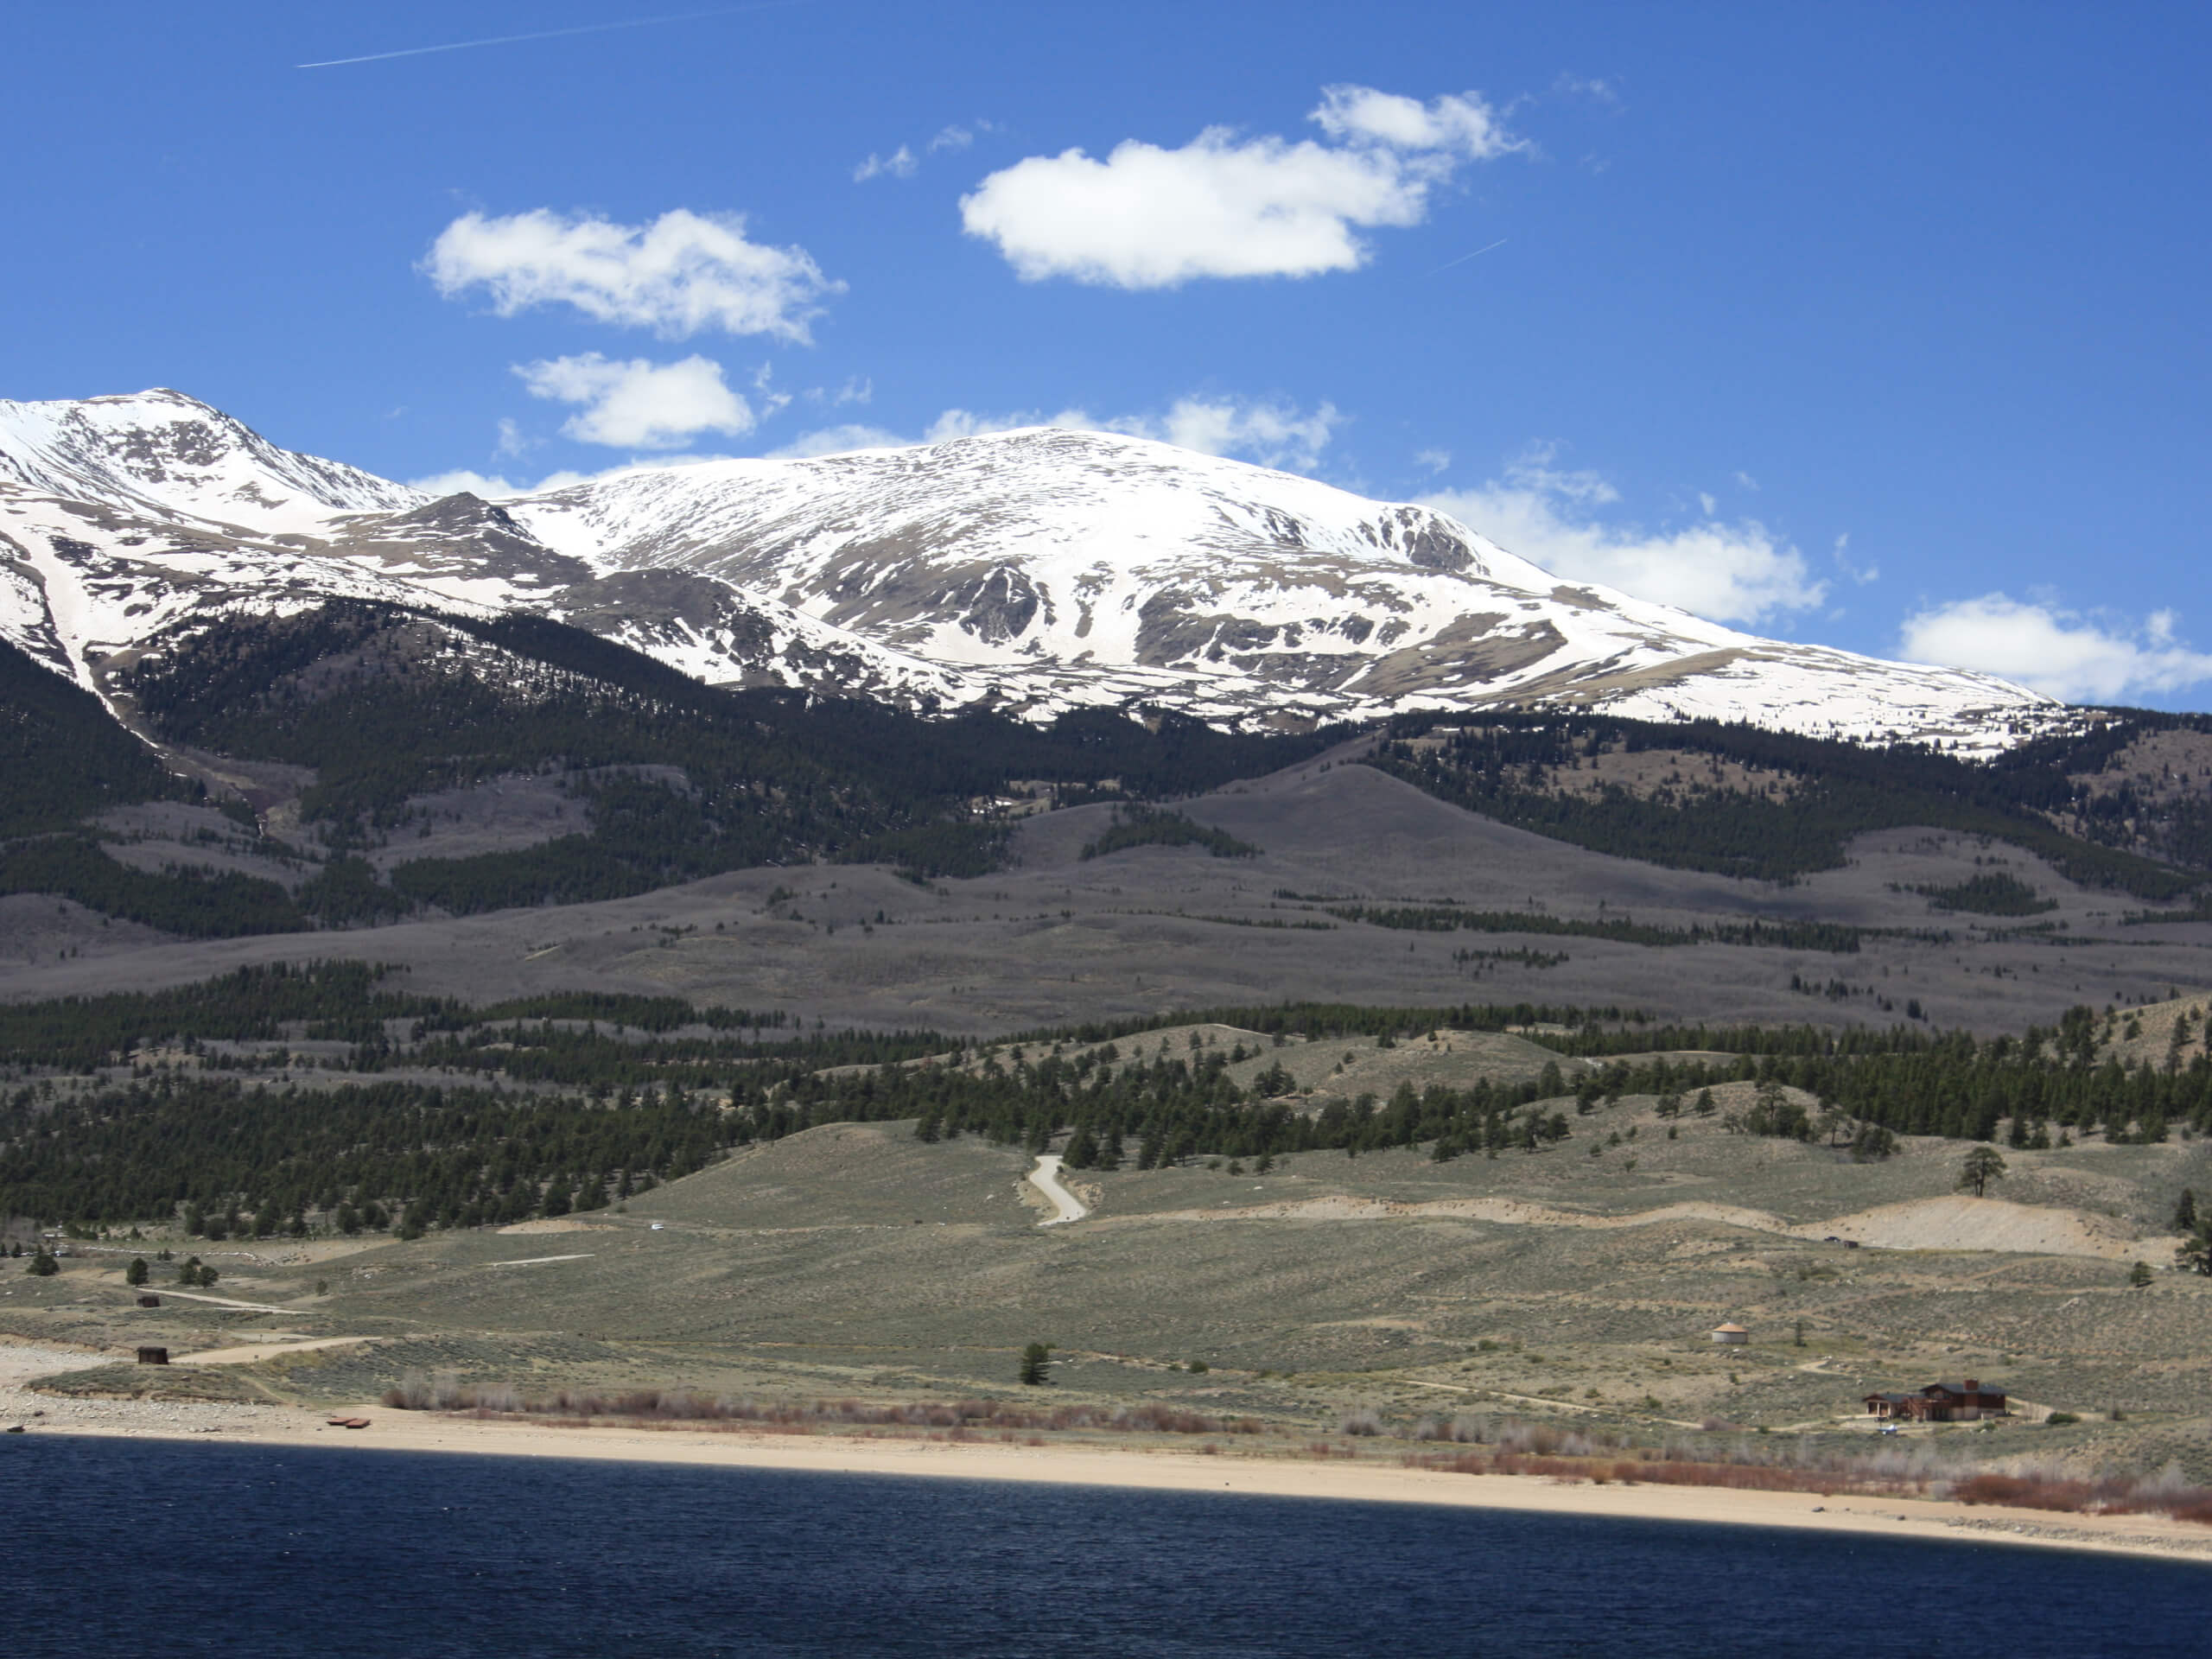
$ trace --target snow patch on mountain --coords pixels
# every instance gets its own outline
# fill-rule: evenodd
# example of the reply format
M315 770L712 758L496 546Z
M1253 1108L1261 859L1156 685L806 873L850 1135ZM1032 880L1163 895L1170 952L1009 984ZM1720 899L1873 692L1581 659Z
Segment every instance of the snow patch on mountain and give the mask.
M868 696L941 712L987 705L1039 720L1084 706L1166 708L1220 722L1276 725L1491 707L1572 706L1656 720L1739 720L1823 736L1929 741L1986 755L2069 717L2062 705L1994 677L1764 639L1593 584L1565 582L1433 509L1368 500L1312 480L1124 435L1039 427L896 450L645 468L494 504L464 493L436 499L339 463L289 453L181 393L158 391L69 404L0 404L0 633L91 685L103 661L226 607L292 610L343 595L434 609L538 613L597 631L705 681Z
M187 515L215 524L250 526L264 533L315 532L336 512L383 512L416 506L427 499L421 493L346 465L281 449L231 417L177 391L159 388L137 394L53 402L0 402L0 475L48 493L134 510Z

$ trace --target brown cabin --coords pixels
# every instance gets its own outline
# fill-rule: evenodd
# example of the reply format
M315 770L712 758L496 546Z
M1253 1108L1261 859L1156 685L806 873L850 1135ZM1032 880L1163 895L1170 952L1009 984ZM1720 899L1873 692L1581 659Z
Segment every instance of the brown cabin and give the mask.
M1936 1422L1972 1421L2009 1414L2008 1399L2003 1389L1968 1377L1957 1383L1935 1382L1910 1393L1878 1393L1865 1396L1867 1414L1880 1419Z
M140 1364L155 1365L166 1365L169 1363L168 1349L162 1346L143 1346L137 1349L137 1363Z
M159 1294L142 1294L137 1299L137 1306L142 1308L159 1308L162 1304Z

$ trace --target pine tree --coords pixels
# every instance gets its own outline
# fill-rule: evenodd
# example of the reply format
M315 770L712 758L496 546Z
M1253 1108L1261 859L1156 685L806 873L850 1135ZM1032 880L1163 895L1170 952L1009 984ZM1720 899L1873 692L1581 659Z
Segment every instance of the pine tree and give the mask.
M150 1274L149 1264L141 1257L133 1259L127 1268L125 1274L126 1283L134 1287L144 1286L148 1281Z
M2004 1176L2006 1166L2001 1154L1992 1146L1980 1145L1970 1151L1962 1163L1955 1190L1971 1192L1978 1198L1984 1196L1987 1184Z
M1018 1378L1022 1385L1039 1386L1049 1383L1051 1363L1049 1345L1041 1342L1032 1342L1025 1347L1020 1357Z
M2181 1192L2173 1214L2172 1225L2176 1232L2189 1233L2196 1230L2198 1218L2193 1189L2184 1187Z

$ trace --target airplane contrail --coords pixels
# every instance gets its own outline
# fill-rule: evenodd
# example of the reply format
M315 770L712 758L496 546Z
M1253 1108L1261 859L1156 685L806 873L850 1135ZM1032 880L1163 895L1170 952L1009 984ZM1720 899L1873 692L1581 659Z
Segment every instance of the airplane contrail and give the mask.
M410 48L296 65L298 69L346 66L512 43L544 40L671 23L807 3L809 0L760 0L755 3L639 19L626 20Z
M1500 238L1497 242L1449 262L1428 274L1433 276L1505 245L1510 238Z

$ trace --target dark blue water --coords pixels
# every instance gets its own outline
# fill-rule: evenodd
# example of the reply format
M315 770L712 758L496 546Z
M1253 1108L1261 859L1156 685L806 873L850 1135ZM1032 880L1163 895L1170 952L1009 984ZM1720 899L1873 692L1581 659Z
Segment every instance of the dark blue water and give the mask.
M806 1655L1324 1656L2202 1656L2212 1650L2212 1567L1978 1544L1843 1540L1809 1534L1387 1505L749 1471L32 1436L0 1437L0 1653L10 1659L96 1654L398 1656Z

